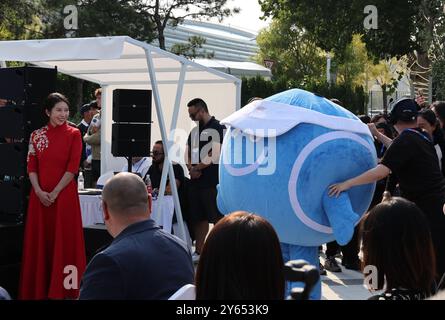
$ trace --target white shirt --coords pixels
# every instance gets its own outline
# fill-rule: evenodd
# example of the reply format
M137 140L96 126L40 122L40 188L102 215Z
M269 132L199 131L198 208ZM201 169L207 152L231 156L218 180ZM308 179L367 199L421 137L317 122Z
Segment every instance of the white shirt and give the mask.
M82 124L87 127L89 127L89 124L83 119L82 118L81 124Z
M143 157L142 159L132 165L132 171L133 173L137 173L142 177L144 177L148 170L151 165L151 158L147 157ZM124 165L121 171L123 172L127 172L128 170L128 164L127 164L125 165Z

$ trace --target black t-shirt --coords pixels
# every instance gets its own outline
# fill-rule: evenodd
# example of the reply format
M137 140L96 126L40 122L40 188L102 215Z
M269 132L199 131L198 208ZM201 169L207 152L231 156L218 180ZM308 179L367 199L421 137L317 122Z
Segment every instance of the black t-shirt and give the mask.
M201 153L203 149L211 151L211 146L206 146L210 143L217 142L222 144L224 134L225 126L221 125L220 122L213 117L212 116L207 124L203 126L199 126L199 132L197 127L193 128L188 138L187 144L189 148L189 152L191 153L192 165L195 165L202 162ZM202 174L199 179L191 179L191 184L200 188L206 188L215 187L218 183L218 164L214 163L201 171ZM219 139L216 141L212 140L214 139Z
M80 130L82 139L82 151L81 155L80 166L83 167L83 163L86 159L86 144L83 138L86 133L88 129L88 126L84 125L82 122L77 125L77 128Z
M147 173L150 177L152 188L159 188L160 186L161 179L162 175L162 172L157 164L153 163L149 168ZM173 168L175 176L175 179L179 180L181 184L182 185L184 181L184 171L181 165L177 164L173 164ZM169 183L169 179L167 175L167 184Z
M416 203L432 197L445 197L445 181L440 169L437 156L436 151L428 135L418 129L410 129L402 132L392 143L386 152L381 162L384 166L388 167L398 180L401 192L401 196Z

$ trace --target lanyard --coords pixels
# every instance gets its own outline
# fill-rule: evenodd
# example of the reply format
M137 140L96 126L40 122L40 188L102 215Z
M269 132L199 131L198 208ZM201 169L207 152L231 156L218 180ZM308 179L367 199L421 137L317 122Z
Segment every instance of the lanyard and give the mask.
M381 150L380 151L380 155L383 156L385 150L385 146L382 142Z
M402 134L407 131L413 132L419 135L424 139L430 143L432 143L432 142L429 137L426 136L422 133L416 130L412 129L404 129L402 132Z

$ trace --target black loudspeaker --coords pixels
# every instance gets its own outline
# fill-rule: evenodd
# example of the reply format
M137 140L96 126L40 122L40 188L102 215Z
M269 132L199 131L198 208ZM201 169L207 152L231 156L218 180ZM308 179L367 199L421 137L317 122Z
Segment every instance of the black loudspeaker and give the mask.
M10 225L0 224L0 285L10 294L13 299L17 299L18 293L20 274L20 269L22 257L22 253L24 233L24 228L23 224L19 225L15 224Z
M47 119L44 118L41 108L35 105L14 105L10 104L0 108L0 137L9 137L28 140L32 131L42 127L46 124Z
M17 176L22 176L26 175L26 159L27 155L28 147L26 143L0 143L0 155L7 155L0 157L0 175Z
M6 106L0 107L0 138L10 138L15 142L20 141L20 143L0 143L0 222L21 223L27 208L27 198L30 190L26 172L26 155L28 151L28 142L32 131L43 126L48 121L43 115L43 102L50 93L55 92L56 84L57 70L44 68L26 66L14 68L0 68L0 99L8 100ZM3 142L8 139L0 139Z
M11 220L15 218L13 217L21 214L26 211L27 207L26 195L29 194L29 189L26 180L20 180L16 179L12 181L0 182L0 215L4 218L7 216L11 216Z
M113 113L112 120L115 122L151 123L152 93L150 90L129 90L119 89L113 91Z
M150 131L151 124L147 123L142 124L136 123L114 123L112 126L112 154L116 157L138 157L149 156L150 150L150 139L151 129Z
M30 105L34 104L40 106L44 100L50 93L55 91L57 71L56 69L51 69L35 67L27 67L7 68L0 68L0 98L12 101L15 105Z

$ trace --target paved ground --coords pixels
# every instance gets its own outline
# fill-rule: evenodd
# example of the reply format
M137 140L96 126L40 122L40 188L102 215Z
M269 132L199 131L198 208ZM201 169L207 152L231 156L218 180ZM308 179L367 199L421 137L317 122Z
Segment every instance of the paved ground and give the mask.
M341 264L341 259L337 258L337 263L342 267L342 272L336 273L328 271L326 276L321 276L322 282L322 300L365 300L374 295L381 292L370 293L364 284L364 278L361 272L345 269ZM324 253L320 256L320 260L324 265ZM325 244L323 247L323 252L327 251ZM191 251L194 252L194 246ZM210 229L214 226L210 225Z
M376 293L369 292L363 283L363 277L362 273L352 270L348 270L342 266L342 272L336 273L327 271L327 276L321 276L322 280L322 300L365 300ZM323 264L325 259L321 256L320 260ZM338 265L341 265L341 260L337 258Z

